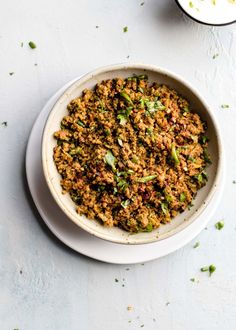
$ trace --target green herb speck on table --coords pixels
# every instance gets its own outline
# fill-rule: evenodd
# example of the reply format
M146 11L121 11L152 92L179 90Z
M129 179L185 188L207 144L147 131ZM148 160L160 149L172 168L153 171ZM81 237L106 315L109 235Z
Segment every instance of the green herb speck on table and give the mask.
M116 277L115 280L116 283L119 282L119 281Z
M146 3L144 2L143 2L139 5L142 6Z
M99 27L100 26L96 25L95 28L98 29Z
M123 31L124 33L128 32L128 27L126 25L124 28L123 26Z
M212 58L215 59L219 56L219 53L217 53L213 55Z
M5 121L1 123L2 126L7 127L8 124L7 121Z
M200 267L201 272L207 272L208 271L209 272L209 276L211 276L214 271L215 273L216 268L215 265L211 264L210 266L205 266L201 268Z
M24 44L22 41L20 45L22 49L23 46Z
M192 8L194 7L193 2L191 0L189 3L189 7Z
M219 230L223 229L224 225L224 221L222 220L220 221L219 221L215 224L215 228L218 230Z
M233 180L232 183L235 184L236 184L236 180Z
M194 244L193 248L196 248L200 246L200 242L198 241Z
M9 72L10 77L11 76L14 75L14 72Z
M31 49L35 49L37 47L35 43L32 41L31 40L28 44Z
M227 104L222 104L221 107L223 109L228 109L230 106Z

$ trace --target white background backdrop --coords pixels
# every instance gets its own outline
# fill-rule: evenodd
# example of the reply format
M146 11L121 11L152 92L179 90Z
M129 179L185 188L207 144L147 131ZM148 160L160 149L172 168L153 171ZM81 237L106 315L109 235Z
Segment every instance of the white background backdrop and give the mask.
M83 0L19 1L14 0L1 2L0 19L0 122L8 121L7 127L0 125L1 152L0 199L0 330L11 330L18 328L22 330L109 330L138 329L142 326L146 329L201 330L236 329L236 185L231 182L236 179L236 25L216 28L197 24L182 14L173 0L148 0L141 6L142 1ZM109 265L86 258L72 251L59 242L47 229L40 218L29 195L25 179L24 162L25 149L30 130L37 115L53 93L68 81L77 76L100 66L124 61L149 63L168 68L188 79L207 99L214 111L220 124L226 156L226 180L222 200L208 226L194 241L182 249L166 257L143 265L123 266ZM215 263L217 270L211 277L199 271L199 267ZM223 218L225 222L224 230L217 231L213 225ZM27 46L31 39L38 45L34 51ZM200 240L200 247L193 250L193 244ZM220 104L229 104L230 108L222 109ZM128 33L123 33L123 26L128 26ZM194 283L189 280L193 277L200 281ZM126 310L128 305L134 308L130 311Z

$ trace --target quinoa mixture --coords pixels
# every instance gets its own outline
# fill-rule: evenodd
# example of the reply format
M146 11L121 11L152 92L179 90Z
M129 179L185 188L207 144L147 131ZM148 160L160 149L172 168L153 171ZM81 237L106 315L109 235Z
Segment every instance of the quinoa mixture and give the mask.
M63 193L69 193L78 213L85 216L89 219L96 219L106 226L117 226L129 232L149 232L163 224L167 223L180 212L191 206L198 189L206 184L207 176L204 170L210 161L207 151L208 139L205 135L206 125L196 113L192 112L187 101L167 86L155 83L149 84L147 76L136 76L123 79L117 78L100 82L92 89L85 89L81 96L71 101L67 108L69 113L61 120L61 129L53 134L58 143L53 152L54 160L58 171L62 177L61 184Z

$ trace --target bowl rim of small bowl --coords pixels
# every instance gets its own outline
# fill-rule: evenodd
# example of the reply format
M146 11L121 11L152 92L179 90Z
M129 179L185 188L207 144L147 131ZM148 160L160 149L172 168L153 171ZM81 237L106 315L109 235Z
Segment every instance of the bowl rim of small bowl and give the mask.
M42 164L44 177L47 183L48 188L56 203L68 218L78 226L92 235L110 242L129 245L133 245L153 243L159 240L167 239L189 227L200 215L207 207L217 189L220 182L221 173L223 169L223 151L219 126L213 113L210 107L198 90L187 80L179 75L165 68L150 64L136 63L121 63L100 67L85 74L79 77L75 80L72 83L61 95L54 104L45 122L42 135L41 146ZM218 155L216 173L214 179L210 188L208 196L204 200L194 214L189 217L187 225L182 224L171 230L170 234L167 233L161 237L152 238L147 235L145 238L130 242L129 240L112 236L107 236L104 234L90 228L77 220L76 215L72 214L68 207L62 202L50 177L50 172L47 160L47 132L49 128L50 120L53 117L56 107L65 96L70 93L81 84L84 83L94 77L107 72L122 70L127 70L138 69L146 71L152 71L177 81L187 89L191 91L194 95L203 105L204 109L211 119L216 135L216 140L218 151Z
M228 21L220 23L212 23L208 21L199 19L192 15L190 11L185 10L182 4L182 1L180 0L175 0L175 1L177 5L183 13L187 15L188 17L194 21L203 25L212 26L216 26L220 27L221 26L225 26L230 25L236 23L236 19L232 20L233 21Z

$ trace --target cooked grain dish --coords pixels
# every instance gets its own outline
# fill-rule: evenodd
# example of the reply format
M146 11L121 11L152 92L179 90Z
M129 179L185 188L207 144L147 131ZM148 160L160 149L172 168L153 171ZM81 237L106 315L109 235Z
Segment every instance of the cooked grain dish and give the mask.
M71 101L67 108L69 113L61 120L61 129L53 134L58 142L52 154L58 171L62 177L61 184L63 193L69 193L79 214L84 215L89 219L96 219L106 226L117 226L129 232L149 232L163 224L167 223L180 212L191 206L198 189L206 184L207 176L204 170L210 161L207 150L208 139L205 135L206 125L196 113L192 112L187 101L167 86L156 83L149 83L147 76L136 76L123 79L118 78L102 81L93 88L84 90L81 96Z

